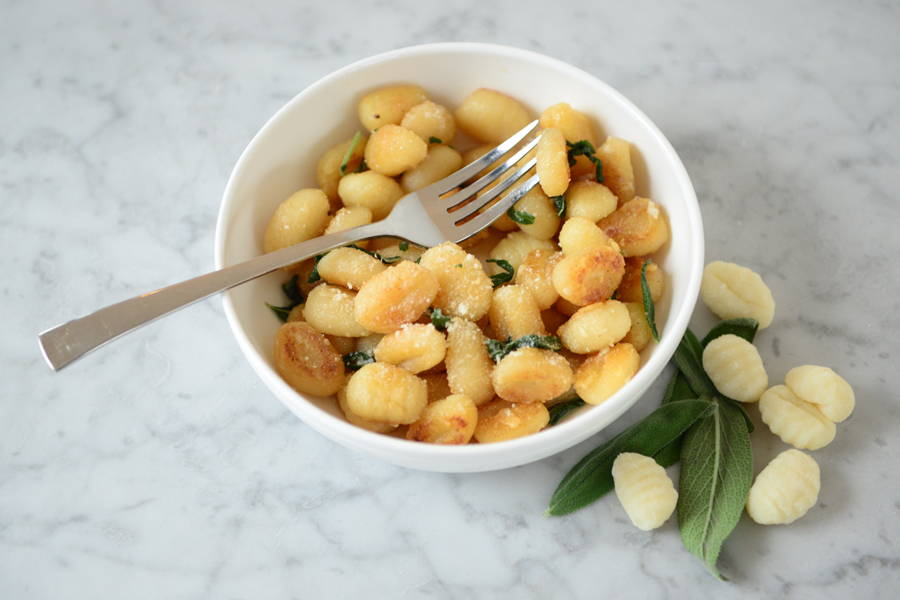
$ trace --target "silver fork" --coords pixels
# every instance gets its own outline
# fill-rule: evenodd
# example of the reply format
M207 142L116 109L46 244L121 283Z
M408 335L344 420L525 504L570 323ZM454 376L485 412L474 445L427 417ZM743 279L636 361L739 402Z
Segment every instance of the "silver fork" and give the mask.
M316 238L111 305L84 316L39 333L39 342L44 358L53 370L59 370L94 349L152 321L210 296L297 262L346 244L377 237L396 237L427 248L445 241L460 242L475 235L499 217L538 183L537 175L532 175L505 197L496 199L534 168L536 160L532 158L521 165L513 173L477 198L473 198L518 164L537 144L539 136L529 139L510 157L470 183L468 182L518 146L537 127L538 121L533 121L485 155L439 181L402 197L385 220Z

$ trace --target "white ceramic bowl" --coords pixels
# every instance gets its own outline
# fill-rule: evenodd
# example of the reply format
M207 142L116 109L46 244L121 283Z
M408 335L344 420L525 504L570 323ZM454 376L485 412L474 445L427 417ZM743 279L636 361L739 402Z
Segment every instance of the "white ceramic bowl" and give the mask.
M671 225L671 240L659 259L668 277L667 293L657 307L658 322L662 324L661 343L644 349L641 369L631 381L602 405L585 409L560 424L530 436L500 443L457 447L417 443L366 431L346 423L333 400L305 396L290 388L273 369L271 349L278 324L263 302L280 300L281 273L272 274L233 289L224 296L225 311L237 341L251 365L274 394L305 423L340 444L406 467L433 471L471 472L501 469L532 462L567 448L602 430L636 402L668 363L689 321L697 297L703 264L703 229L696 196L683 164L666 138L646 116L616 90L587 73L555 59L516 48L476 43L450 43L416 46L388 52L351 64L309 86L278 111L252 140L238 161L227 185L217 225L215 260L219 268L257 256L261 252L263 231L276 205L298 188L315 186L315 165L322 152L360 128L356 114L357 98L371 89L391 83L408 82L422 85L434 100L455 108L475 88L492 87L514 96L538 114L546 106L565 101L594 118L602 133L628 139L636 148L634 159L638 193L664 205Z

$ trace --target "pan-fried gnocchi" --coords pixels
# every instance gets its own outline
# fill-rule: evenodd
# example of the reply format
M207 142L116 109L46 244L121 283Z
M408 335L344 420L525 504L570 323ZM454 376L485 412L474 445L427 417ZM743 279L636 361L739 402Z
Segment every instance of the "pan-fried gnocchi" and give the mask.
M756 402L768 386L768 377L759 352L753 344L738 336L731 334L727 334L716 338L707 345L702 354L702 366L718 391L726 396L742 402Z
M630 452L625 452L618 455L613 462L611 473L614 481L615 493L631 522L639 529L647 531L660 527L674 512L678 498L678 494L666 472L653 458Z
M824 415L818 407L799 398L786 385L776 385L763 393L759 400L759 407L761 418L769 427L771 431L786 443L800 449L817 450L827 445L834 439L836 432L836 425Z
M476 89L455 107L411 82L401 82L369 91L357 100L357 133L323 149L315 169L315 188L300 189L277 206L262 236L261 247L267 253L319 236L361 227L387 218L403 195L422 189L488 153L539 115L541 139L522 161L534 159L538 183L486 229L466 240L424 248L402 239L381 236L334 249L286 268L291 279L283 288L292 303L270 302L271 309L285 322L277 332L271 360L282 378L301 394L333 396L346 421L362 429L411 441L451 445L498 442L536 433L549 425L548 404L580 395L589 405L605 402L633 376L640 364L640 351L653 340L643 305L640 276L644 264L653 301L662 299L666 277L652 255L668 242L669 229L663 208L636 191L630 143L601 135L591 115L562 101L538 112L498 90ZM790 378L798 392L836 419L848 415L846 394L827 374L802 367ZM813 391L825 386L831 395Z
M715 314L723 319L728 319L745 317L755 319L759 324L760 330L768 327L774 318L775 304L771 291L759 275L750 269L733 263L714 261L705 267L702 279L700 294L705 305Z
M807 454L795 449L789 449L779 454L759 473L750 489L746 505L747 514L757 523L766 525L791 523L805 515L816 503L820 489L820 470L815 460Z

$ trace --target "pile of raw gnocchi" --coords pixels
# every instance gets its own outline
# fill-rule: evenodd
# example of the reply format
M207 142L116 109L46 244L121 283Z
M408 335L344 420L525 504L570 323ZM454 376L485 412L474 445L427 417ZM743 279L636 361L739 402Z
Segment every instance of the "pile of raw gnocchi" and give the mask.
M576 394L589 404L603 403L635 374L652 333L642 305L642 278L655 302L664 294L665 274L650 257L669 240L669 227L663 209L652 200L636 196L629 142L609 136L601 145L590 118L563 102L541 113L542 135L536 149L539 184L487 230L463 246L448 242L428 249L390 238L337 249L293 268L303 301L291 309L275 338L273 363L284 380L301 393L335 397L348 422L368 430L430 443L455 444L498 442L534 433L549 425L548 405ZM318 188L300 190L278 205L264 235L266 253L310 238L383 219L403 194L424 187L479 157L534 119L518 100L494 90L480 89L470 94L454 112L434 102L416 85L397 85L376 90L359 100L358 115L367 132L327 150L317 166ZM481 144L461 152L457 129ZM489 354L490 339L508 347L508 352Z
M761 357L753 344L733 334L726 334L711 341L702 352L703 368L719 392L743 403L758 403L761 419L784 442L794 447L780 453L757 476L750 490L745 509L754 522L762 524L788 524L803 516L816 503L820 489L820 471L817 463L810 455L800 450L817 450L829 444L835 437L837 423L849 417L855 406L855 396L849 384L829 367L808 365L793 368L786 375L784 384L771 387ZM612 470L616 494L633 524L644 531L663 525L675 510L678 495L664 468L652 458L633 453L622 453L615 459ZM708 309L723 319L748 317L756 320L761 328L768 327L773 321L775 305L771 292L759 275L747 268L731 263L717 261L706 266L701 287L701 296Z

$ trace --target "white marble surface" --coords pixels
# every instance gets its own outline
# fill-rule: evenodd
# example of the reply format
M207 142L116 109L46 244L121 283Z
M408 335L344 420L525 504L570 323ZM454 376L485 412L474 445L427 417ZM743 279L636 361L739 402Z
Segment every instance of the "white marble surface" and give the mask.
M562 3L553 15L530 3L432 2L3 2L0 6L0 307L0 597L7 599L92 598L754 598L895 598L900 581L900 425L897 402L900 269L898 141L900 137L900 11L896 2ZM743 519L724 551L722 565L732 582L716 582L685 552L672 522L651 535L634 530L612 497L562 520L542 516L547 498L564 471L608 433L538 464L496 473L460 476L404 471L343 449L307 429L270 396L239 354L217 301L206 302L129 337L56 375L38 357L36 331L104 304L211 268L214 217L229 170L256 129L290 96L336 67L388 48L439 40L495 41L543 51L591 71L628 95L658 123L683 157L703 205L709 258L733 259L761 270L780 304L776 323L758 339L773 380L800 362L827 364L840 369L857 389L858 409L830 446L816 453L825 485L817 508L794 526L763 528ZM758 468L782 446L761 430L755 437ZM615 430L650 410L662 393L658 384ZM695 324L702 330L710 320L700 309Z

